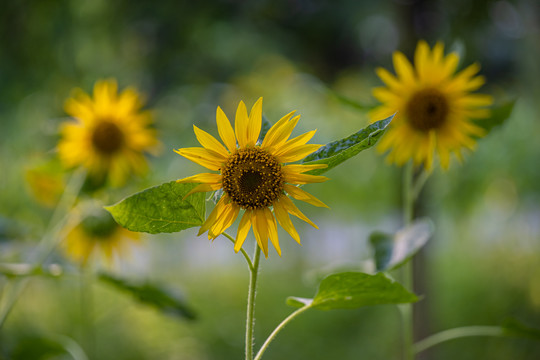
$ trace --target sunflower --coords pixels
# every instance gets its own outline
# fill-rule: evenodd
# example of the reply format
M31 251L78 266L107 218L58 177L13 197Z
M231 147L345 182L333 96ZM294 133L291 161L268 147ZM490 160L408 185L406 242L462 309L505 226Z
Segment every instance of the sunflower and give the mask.
M76 122L67 122L62 124L61 129L62 138L58 145L59 156L65 166L69 167L84 166L91 177L100 181L109 179L112 185L117 186L122 185L131 173L143 174L147 169L147 165L143 152L156 152L159 144L155 130L147 127L152 123L152 117L148 111L141 111L142 104L141 97L134 89L128 88L118 94L117 84L115 80L102 80L95 83L92 98L80 89L74 89L72 97L65 102L65 112L74 118Z
M222 196L209 216L201 227L198 235L208 231L208 238L213 240L230 227L242 210L244 211L239 224L234 248L236 252L240 250L251 227L258 245L267 258L268 254L268 237L281 257L276 220L300 244L300 238L288 214L292 214L316 228L318 227L302 213L288 196L321 207L328 207L319 200L296 185L327 181L327 177L305 174L310 170L324 168L324 164L310 165L284 164L297 161L320 148L321 145L305 144L315 135L316 129L291 139L289 138L300 117L294 115L295 111L286 115L269 129L262 142L258 143L262 120L262 97L253 106L248 117L246 105L241 101L236 112L234 131L222 109L218 106L216 115L218 131L225 147L213 136L194 126L194 132L202 147L185 148L174 151L196 163L218 173L203 173L177 181L183 183L201 183L189 193L213 191L222 189Z
M114 220L110 213L102 209L95 209L91 212L84 215L78 225L68 231L65 235L64 249L66 254L75 261L82 264L86 264L91 256L94 255L105 260L107 264L112 264L113 260L119 256L129 252L130 245L139 241L139 234L125 229L118 225Z
M492 104L492 99L489 95L469 93L481 87L485 81L482 76L476 76L480 68L476 63L455 74L459 61L459 56L454 52L444 57L444 46L440 41L431 50L425 41L420 41L417 46L414 58L414 67L400 51L393 53L393 62L397 77L381 67L377 69L377 74L387 86L373 89L373 95L383 103L369 114L373 121L397 113L388 132L381 140L379 148L383 152L389 150L388 160L399 165L406 163L409 159L413 159L415 165L423 164L427 171L431 168L435 151L439 156L441 166L444 170L449 167L451 152L462 162L462 148L474 150L476 143L474 138L482 136L486 133L482 128L474 124L470 119L480 119L488 117L490 113L486 107Z

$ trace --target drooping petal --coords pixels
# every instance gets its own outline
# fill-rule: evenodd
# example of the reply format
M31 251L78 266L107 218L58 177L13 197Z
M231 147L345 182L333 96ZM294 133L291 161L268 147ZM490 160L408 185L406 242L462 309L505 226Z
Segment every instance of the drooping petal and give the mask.
M238 227L236 239L234 247L235 252L238 252L241 248L244 242L251 227L252 211L247 209L241 219L240 223Z
M297 217L306 222L312 226L318 229L318 227L301 212L287 196L282 196L281 198L280 196L280 201L286 210L291 214Z
M268 235L277 252L280 257L281 255L281 250L278 237L277 226L276 220L273 215L269 208L263 208L264 212L267 223Z
M290 235L298 244L301 244L299 235L291 221L289 217L288 212L282 204L278 198L273 205L274 213L279 223Z
M224 209L227 205L228 196L223 195L216 205L208 217L199 230L197 236L199 236L211 228L216 221L221 215L223 213Z
M225 147L216 139L208 133L198 128L197 126L193 125L194 131L198 141L203 147L207 149L215 152L219 154L224 157L228 157L229 153Z
M223 233L226 229L230 227L237 217L240 209L240 207L232 203L228 203L230 204L226 205L222 214L212 226L209 230L208 237L213 240L214 239Z
M227 147L230 153L233 153L236 149L236 140L235 136L234 131L228 119L222 109L218 106L216 113L216 120L219 134L222 140Z
M263 209L257 209L252 211L252 215L251 222L253 226L253 231L257 242L259 246L264 253L265 257L268 257L268 227L266 217Z
M294 198L298 200L303 201L315 206L320 207L324 207L328 208L328 206L314 196L298 187L293 185L285 184L284 186L284 190Z

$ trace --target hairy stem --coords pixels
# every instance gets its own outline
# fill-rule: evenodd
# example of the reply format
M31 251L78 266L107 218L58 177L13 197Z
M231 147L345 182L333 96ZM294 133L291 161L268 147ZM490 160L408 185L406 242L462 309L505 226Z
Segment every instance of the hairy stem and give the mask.
M253 360L254 332L254 322L255 302L257 282L258 275L261 250L259 246L255 245L256 249L255 250L254 258L252 264L253 264L250 268L250 280L248 294L246 325L245 348L245 360Z

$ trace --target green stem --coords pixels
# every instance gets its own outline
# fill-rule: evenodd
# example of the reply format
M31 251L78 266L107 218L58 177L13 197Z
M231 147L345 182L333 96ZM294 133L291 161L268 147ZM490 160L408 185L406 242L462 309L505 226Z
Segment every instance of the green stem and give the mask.
M465 337L482 336L493 336L495 337L504 336L503 329L499 326L465 326L467 327L462 327L450 329L434 334L414 344L414 352L419 353L438 344L454 339Z
M259 266L260 257L261 251L260 247L256 243L255 247L256 247L254 256L253 265L250 269L250 279L248 297L246 323L245 350L245 360L253 360L254 330L254 318L255 304L256 290Z
M399 306L402 317L403 349L403 356L405 360L414 360L413 343L413 311L412 304L403 304ZM410 161L405 168L403 180L403 221L405 227L409 226L412 222L414 214L413 213L414 204L413 187L413 165ZM410 259L402 268L403 286L410 291L413 291L413 265Z
M268 337L258 352L254 360L260 360L271 342L282 329L290 322L299 315L312 307L309 304L298 309L292 313L279 324Z
M77 198L85 177L85 172L81 170L73 174L63 193L40 242L37 246L35 253L31 255L28 262L33 264L33 268L41 267L49 255L56 247L60 241L59 234L62 229L71 217L63 214L69 211L73 206ZM8 289L4 289L12 291L3 291L4 298L1 304L0 313L0 329L2 328L9 314L29 282L29 277L11 280L12 286Z
M253 264L249 256L243 248L240 249L240 250L244 257L247 263L250 270L251 271L253 271ZM221 234L225 236L234 244L236 242L234 238L228 234L224 232Z

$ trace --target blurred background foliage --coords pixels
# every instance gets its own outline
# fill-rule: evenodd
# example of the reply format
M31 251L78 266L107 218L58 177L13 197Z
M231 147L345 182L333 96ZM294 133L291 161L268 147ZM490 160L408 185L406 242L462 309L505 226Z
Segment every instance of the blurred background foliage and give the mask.
M310 0L204 1L8 0L1 3L0 24L0 261L21 262L40 238L53 212L38 202L32 188L32 171L54 158L59 124L66 119L62 104L75 86L89 92L97 78L117 77L120 87L135 86L146 95L147 107L153 111L165 151L151 160L151 174L115 191L106 199L110 204L140 189L197 173L201 168L173 153L171 149L195 145L193 123L216 136L215 113L218 104L232 119L238 100L245 100L249 108L260 95L264 97L263 113L273 122L295 108L302 116L297 133L317 127L314 143L325 143L348 135L367 125L366 113L339 101L335 92L369 107L375 103L370 89L381 84L373 72L378 65L391 69L391 52L401 50L410 58L419 39L425 39L432 45L439 39L462 56L462 67L478 60L488 83L481 91L493 94L497 100L518 99L511 119L480 142L461 167L455 161L448 172L435 171L421 197L417 213L435 220L435 236L416 260L417 292L425 297L417 306L417 340L436 331L463 325L498 325L509 315L534 326L540 324L540 147L538 142L540 110L540 4L535 1L400 0L380 2ZM103 283L94 282L90 320L82 316L79 277L34 278L0 333L0 359L68 359L54 337L63 334L76 340L94 359L237 359L242 357L248 273L241 255L235 255L228 240L221 238L211 243L191 229L176 235L146 236L143 245L117 264L114 271L124 277L162 282L182 292L198 316L194 322L172 317L139 303ZM288 295L311 297L320 278L336 269L368 269L373 265L367 239L372 230L394 231L400 227L400 168L386 166L381 155L371 149L328 173L331 181L307 189L332 209L301 208L320 228L319 232L295 222L303 237L302 248L282 233L283 258L274 253L263 264L258 296L256 338L259 345L275 325L292 310L283 302ZM399 313L393 305L356 310L307 313L288 327L271 346L264 358L335 359L399 359ZM421 355L425 359L539 359L540 345L528 340L500 338L468 338L445 343ZM49 262L66 262L59 251ZM5 287L9 280L0 276L0 286ZM57 173L55 182L68 178ZM47 183L39 193L48 193Z

